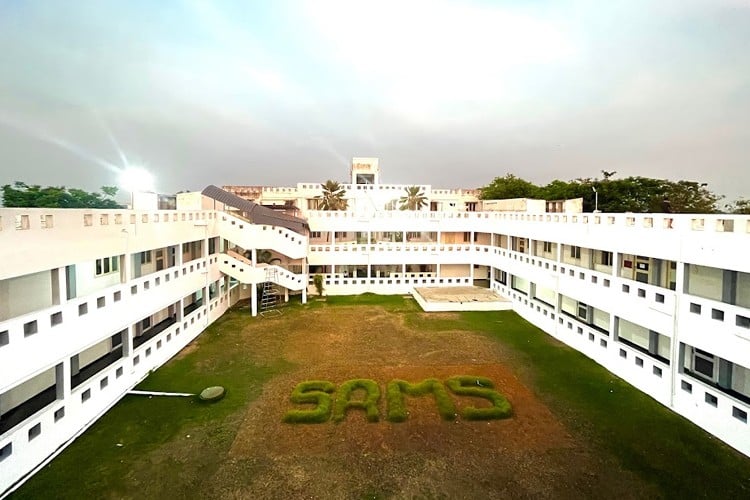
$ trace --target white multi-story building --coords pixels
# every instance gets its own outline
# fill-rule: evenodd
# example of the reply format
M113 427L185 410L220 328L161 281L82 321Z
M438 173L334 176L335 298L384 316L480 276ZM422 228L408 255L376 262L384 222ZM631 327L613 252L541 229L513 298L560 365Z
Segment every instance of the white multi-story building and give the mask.
M298 184L296 188L231 188L238 194L251 189L259 203L300 207L300 219L276 212L212 186L199 193L178 194L176 211L147 208L149 196L140 197L135 210L0 209L0 495L31 474L102 415L149 372L164 363L241 298L251 297L251 315L259 314L257 283L273 282L283 297L300 293L304 303L314 274L322 274L326 294L409 293L416 286L484 285L511 301L515 312L744 453L750 456L750 259L750 216L646 214L551 213L532 201L518 206L526 211L484 211L475 191L421 189L428 201L421 211L385 210L410 187L382 184L376 159L354 159L351 184L344 184L349 211L314 211L321 184Z

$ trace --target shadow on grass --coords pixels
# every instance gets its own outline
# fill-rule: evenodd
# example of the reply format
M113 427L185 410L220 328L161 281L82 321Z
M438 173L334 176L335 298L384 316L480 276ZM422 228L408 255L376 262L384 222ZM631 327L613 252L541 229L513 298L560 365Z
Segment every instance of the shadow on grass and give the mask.
M227 453L246 408L259 394L265 381L292 368L280 358L256 365L248 361L247 350L253 347L241 333L249 321L265 321L249 318L247 310L230 310L195 341L199 348L172 360L139 385L138 389L195 393L212 384L227 387L227 397L215 404L200 404L193 398L151 398L127 396L62 454L17 492L14 498L69 498L195 496L202 478L210 478ZM292 317L308 308L319 309L375 304L390 312L404 315L407 323L428 331L465 330L487 335L513 352L509 362L519 375L577 435L612 453L626 468L659 487L665 497L708 498L747 498L750 493L750 460L735 451L574 350L563 345L512 312L460 313L453 319L424 315L412 299L395 296L366 295L328 298L311 306L291 302L284 314Z
M562 414L571 428L592 437L596 443L618 457L624 467L637 473L644 479L658 485L666 497L697 498L747 498L750 493L750 460L679 415L673 412L580 353L562 344L511 311L486 313L462 313L460 322L468 329L484 333L523 355L519 359L527 364L532 386L557 414Z
M11 498L46 498L157 497L166 492L190 495L191 491L203 477L211 477L211 472L219 466L233 440L245 409L260 393L264 383L275 375L290 369L290 365L280 360L272 361L265 366L249 363L243 349L227 349L228 345L240 344L243 326L248 320L247 312L234 309L227 313L193 342L199 347L184 355L175 357L136 387L141 390L197 393L210 385L222 385L227 389L226 396L217 403L202 402L196 397L166 397L126 396L54 460L17 491ZM148 469L149 462L158 460L158 466L136 481L131 471ZM171 447L168 453L158 451L166 442ZM201 473L191 474L196 467ZM187 472L190 478L180 477Z

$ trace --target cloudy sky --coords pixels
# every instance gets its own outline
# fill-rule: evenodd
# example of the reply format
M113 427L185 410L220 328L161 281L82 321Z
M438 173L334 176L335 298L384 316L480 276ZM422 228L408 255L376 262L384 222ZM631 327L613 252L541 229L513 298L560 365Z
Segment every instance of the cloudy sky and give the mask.
M0 2L0 184L16 181L93 188L117 183L117 171L126 164L145 165L156 177L161 192L199 189L210 183L279 185L345 179L351 156L379 156L385 183L429 183L437 187L479 187L508 172L542 184L556 178L596 177L602 169L618 171L618 176L638 175L709 182L709 188L728 197L750 196L750 0L569 0L565 1L327 0L257 2L235 1L35 1L7 0Z

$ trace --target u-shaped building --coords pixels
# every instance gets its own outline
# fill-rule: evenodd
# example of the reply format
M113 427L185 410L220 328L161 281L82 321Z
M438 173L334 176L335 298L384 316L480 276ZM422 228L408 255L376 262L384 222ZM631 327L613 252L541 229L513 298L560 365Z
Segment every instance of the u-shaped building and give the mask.
M275 300L299 294L305 303L315 275L320 275L327 294L408 294L418 287L480 284L497 292L521 316L745 454L750 456L750 216L583 213L575 202L548 203L525 200L494 204L479 201L477 191L436 189L421 184L418 210L397 210L408 186L381 183L377 159L358 158L351 163L351 183L341 184L347 210L320 210L321 184L303 182L294 187L210 186L201 192L178 194L172 206L160 209L157 195L136 196L135 210L0 208L0 496L17 485L72 441L151 371L166 362L240 299L250 298L252 316L272 306L266 294L272 287Z

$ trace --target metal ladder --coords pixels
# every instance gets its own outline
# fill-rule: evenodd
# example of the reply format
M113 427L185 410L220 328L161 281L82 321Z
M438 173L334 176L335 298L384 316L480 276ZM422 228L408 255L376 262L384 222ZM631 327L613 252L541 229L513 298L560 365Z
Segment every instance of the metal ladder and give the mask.
M265 317L267 315L280 315L283 313L277 308L280 301L280 295L278 290L274 284L274 282L278 282L278 269L275 267L268 267L265 271L265 280L263 283L260 306L260 315Z

